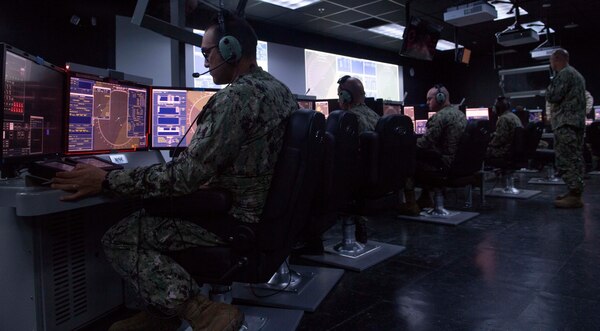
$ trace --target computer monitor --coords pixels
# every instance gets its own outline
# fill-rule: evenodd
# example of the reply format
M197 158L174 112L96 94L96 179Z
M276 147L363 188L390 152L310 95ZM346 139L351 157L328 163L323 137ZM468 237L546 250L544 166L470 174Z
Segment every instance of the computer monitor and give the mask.
M403 113L404 115L409 117L410 119L414 121L415 119L415 113L414 106L404 106L403 109Z
M427 120L415 120L415 134L419 134L421 135L426 133L427 127Z
M64 122L66 71L9 45L0 43L0 83L3 91L0 95L0 102L3 106L3 111L0 116L0 122L2 130L2 148L0 152L0 158L3 170L3 176L12 176L10 169L21 164L25 165L32 161L58 155L63 152L64 140Z
M384 102L383 107L383 115L400 114L402 114L402 104L398 102Z
M315 104L315 110L322 113L327 117L329 113L329 102L327 101L316 101Z
M600 105L596 106L594 106L594 120L596 121L600 121Z
M428 119L432 117L432 116L436 114L436 112L428 112L427 115Z
M68 141L67 152L71 154L86 153L106 153L112 151L129 151L147 148L147 109L148 87L127 82L111 81L104 81L98 78L71 73L69 85L70 91L69 96Z
M315 101L313 100L297 100L298 102L299 108L304 109L316 110L315 109Z
M151 107L152 111L151 122L151 144L152 148L161 149L166 149L178 147L187 147L191 140L195 132L196 124L198 117L204 107L217 90L174 88L152 88ZM184 135L186 140L180 142ZM185 135L188 130L190 131Z
M489 120L489 109L487 108L466 108L466 114L467 120L473 119L482 120Z
M542 110L540 109L532 109L527 111L529 111L529 121L532 122L541 122L543 119L542 114Z

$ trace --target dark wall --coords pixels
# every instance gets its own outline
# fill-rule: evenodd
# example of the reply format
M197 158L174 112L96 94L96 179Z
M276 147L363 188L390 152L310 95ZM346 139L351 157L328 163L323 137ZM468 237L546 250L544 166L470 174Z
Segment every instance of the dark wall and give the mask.
M104 68L115 68L115 14L132 15L135 1L125 0L121 1L111 0L95 0L77 1L73 0L55 1L30 0L25 1L10 1L0 2L0 41L8 43L15 47L41 57L51 63L62 66L67 62L74 62ZM75 25L69 22L73 14L80 17L80 25ZM90 20L95 17L95 26Z

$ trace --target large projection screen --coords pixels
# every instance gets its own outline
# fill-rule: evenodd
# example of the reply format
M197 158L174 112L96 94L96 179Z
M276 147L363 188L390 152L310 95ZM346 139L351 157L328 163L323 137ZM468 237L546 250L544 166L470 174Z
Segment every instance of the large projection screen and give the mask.
M344 56L311 50L305 50L306 89L310 89L309 95L314 95L319 99L328 99L337 98L337 80L344 75L348 75L359 78L363 83L367 97L381 98L385 100L402 101L399 97L403 94L402 71L402 67L391 64Z

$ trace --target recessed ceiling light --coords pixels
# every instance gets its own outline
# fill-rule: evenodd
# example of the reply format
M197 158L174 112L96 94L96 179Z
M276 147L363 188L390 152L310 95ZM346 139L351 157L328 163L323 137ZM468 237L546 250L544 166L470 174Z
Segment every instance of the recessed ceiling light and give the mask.
M497 12L497 18L493 20L495 20L496 21L513 17L515 17L515 14L516 10L512 9L513 5L508 3L493 3L492 5L494 6ZM519 11L521 17L528 14L528 12L521 7L519 7Z
M310 5L321 1L319 0L260 0L260 1L269 3L275 5L287 8L292 9L292 10Z
M569 29L577 28L579 25L576 23L572 22L570 23L565 25L564 28Z
M454 42L446 41L448 40L439 39L437 45L436 44L436 49L442 51L452 50L455 49L456 46ZM458 47L459 48L463 48L465 47L459 44Z
M375 27L367 29L370 31L398 39L402 39L405 27L401 25L390 23L392 24L388 24Z

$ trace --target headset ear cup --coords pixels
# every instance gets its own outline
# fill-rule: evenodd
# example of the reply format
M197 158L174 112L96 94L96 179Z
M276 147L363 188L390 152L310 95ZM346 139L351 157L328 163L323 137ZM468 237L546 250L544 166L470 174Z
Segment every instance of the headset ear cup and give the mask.
M446 101L446 97L444 93L438 90L438 92L436 94L436 102L440 104L442 104Z
M344 89L340 90L339 96L342 102L347 104L352 102L352 94L347 90Z
M242 54L242 50L241 46L239 42L235 37L231 36L225 36L219 40L219 51L222 57L228 62L236 62L240 60Z

